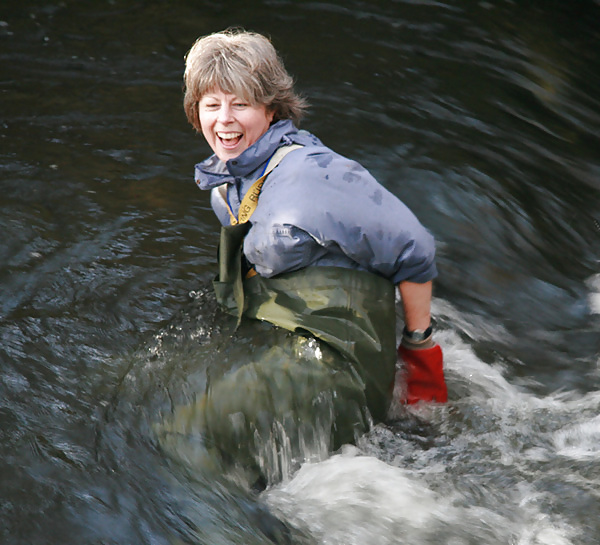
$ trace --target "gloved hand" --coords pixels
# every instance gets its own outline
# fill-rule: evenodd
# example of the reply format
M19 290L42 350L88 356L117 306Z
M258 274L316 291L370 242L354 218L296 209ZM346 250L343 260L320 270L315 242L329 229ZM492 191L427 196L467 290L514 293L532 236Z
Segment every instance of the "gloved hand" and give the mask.
M434 343L431 337L417 343L412 341L404 335L402 342L398 348L398 356L404 365L397 378L403 381L402 388L401 403L412 404L422 401L445 403L447 399L447 388L444 377L443 368L443 354L440 346Z

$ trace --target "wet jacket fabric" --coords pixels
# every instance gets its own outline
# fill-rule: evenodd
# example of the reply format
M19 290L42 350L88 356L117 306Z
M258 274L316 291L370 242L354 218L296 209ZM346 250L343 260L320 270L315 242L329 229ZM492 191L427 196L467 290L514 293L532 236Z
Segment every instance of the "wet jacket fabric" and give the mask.
M260 275L267 278L311 266L336 266L372 272L397 284L401 281L427 282L436 276L434 240L409 209L396 197L379 184L361 165L334 152L325 146L312 134L297 129L290 120L283 120L276 123L253 145L236 158L223 163L214 155L195 166L195 181L201 189L212 189L211 204L222 224L227 226L230 221L226 204L216 188L227 183L227 199L234 214L238 211L241 200L254 181L260 177L268 160L280 146L296 143L304 147L292 152L270 173L264 185L244 243L244 255Z

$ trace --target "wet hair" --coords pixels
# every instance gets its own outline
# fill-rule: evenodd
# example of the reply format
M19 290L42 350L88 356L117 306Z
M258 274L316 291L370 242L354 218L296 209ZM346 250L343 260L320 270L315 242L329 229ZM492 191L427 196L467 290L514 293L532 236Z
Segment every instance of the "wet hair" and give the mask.
M269 39L260 34L239 29L229 29L199 38L186 55L186 64L184 76L184 107L188 120L197 131L201 132L198 104L203 95L218 89L224 92L233 94L255 106L262 105L274 113L273 120L290 119L297 124L308 104L294 90L294 81L285 68L283 62Z

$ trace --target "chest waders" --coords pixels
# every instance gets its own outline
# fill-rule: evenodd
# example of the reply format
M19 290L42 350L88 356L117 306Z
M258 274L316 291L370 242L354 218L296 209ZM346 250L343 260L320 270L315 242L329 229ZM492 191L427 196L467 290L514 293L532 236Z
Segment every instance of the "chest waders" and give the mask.
M269 483L287 476L293 465L309 456L321 458L368 429L371 416L377 420L385 419L391 397L396 358L394 287L391 282L371 273L337 267L313 267L267 279L244 267L243 243L250 226L248 218L221 229L219 249L219 273L214 283L217 300L225 310L237 317L237 323L245 338L245 362L211 380L206 393L198 404L177 408L171 431L186 432L200 429L206 440L220 451L221 455L245 465L254 465Z

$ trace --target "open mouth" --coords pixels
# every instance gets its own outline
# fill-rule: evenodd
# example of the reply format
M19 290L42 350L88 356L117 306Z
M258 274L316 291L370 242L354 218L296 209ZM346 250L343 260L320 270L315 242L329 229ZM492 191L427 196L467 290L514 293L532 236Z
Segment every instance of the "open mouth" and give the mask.
M235 148L242 138L243 134L240 132L216 132L217 136L223 147L228 148Z

